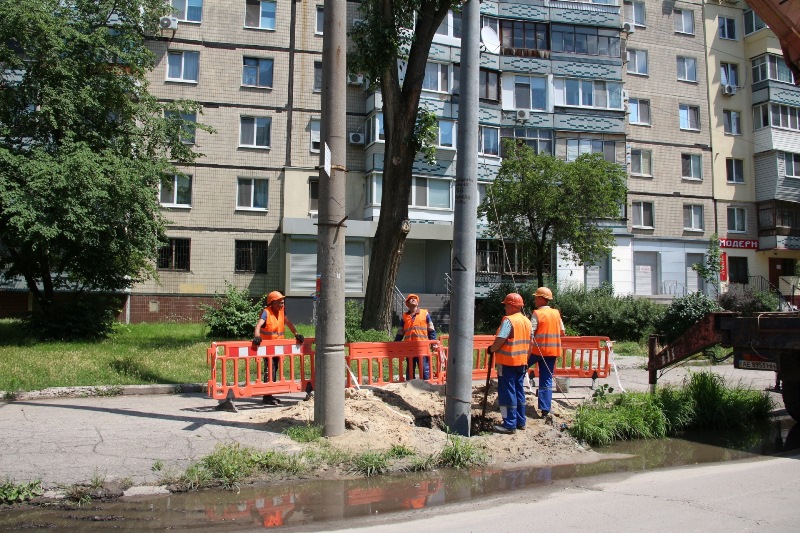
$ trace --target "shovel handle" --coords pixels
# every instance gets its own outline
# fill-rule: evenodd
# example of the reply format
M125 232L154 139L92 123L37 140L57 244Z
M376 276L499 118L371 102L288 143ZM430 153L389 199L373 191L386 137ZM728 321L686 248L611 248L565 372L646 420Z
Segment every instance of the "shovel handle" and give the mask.
M491 370L493 365L494 354L493 352L489 354L489 358L487 368L487 376L486 381L485 392L482 404L482 419L485 419L486 412L487 406L489 389L490 385Z

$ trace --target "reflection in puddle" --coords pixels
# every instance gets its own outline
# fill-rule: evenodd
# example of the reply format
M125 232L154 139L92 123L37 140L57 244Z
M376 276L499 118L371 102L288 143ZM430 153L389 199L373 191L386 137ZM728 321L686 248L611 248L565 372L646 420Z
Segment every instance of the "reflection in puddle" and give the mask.
M67 510L44 508L8 511L0 514L0 529L21 528L97 529L102 530L117 527L133 530L209 528L241 529L266 528L340 520L466 501L499 492L547 485L550 481L618 472L629 472L702 463L727 461L762 455L770 455L800 448L800 426L788 419L774 421L757 432L705 433L687 434L681 439L624 442L603 450L610 458L596 463L507 470L485 468L468 471L441 471L366 479L327 481L296 481L244 487L241 492L209 491L91 505L87 507Z

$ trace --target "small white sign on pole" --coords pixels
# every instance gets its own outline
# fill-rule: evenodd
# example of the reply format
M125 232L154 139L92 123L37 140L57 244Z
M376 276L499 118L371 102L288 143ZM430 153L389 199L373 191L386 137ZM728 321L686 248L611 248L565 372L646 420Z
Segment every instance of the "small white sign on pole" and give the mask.
M329 147L326 142L324 145L324 171L329 178L331 175L331 152Z

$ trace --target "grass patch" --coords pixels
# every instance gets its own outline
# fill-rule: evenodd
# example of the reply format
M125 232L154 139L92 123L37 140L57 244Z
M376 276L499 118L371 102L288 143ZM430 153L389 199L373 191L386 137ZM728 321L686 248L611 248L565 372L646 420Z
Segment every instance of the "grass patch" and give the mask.
M318 441L322 436L322 427L309 422L304 425L296 426L292 426L286 429L283 433L293 440L297 442L309 443Z
M451 467L457 469L483 465L487 460L485 453L480 449L470 440L459 436L448 433L447 440L444 447L436 459L436 465L443 467Z
M593 402L579 407L569 432L575 437L597 447L607 445L617 440L660 438L676 435L687 429L746 429L768 418L774 406L768 395L762 391L750 390L739 384L730 387L721 376L706 371L691 374L680 387L667 386L657 390L656 394L642 393L632 393L605 395L593 398Z
M41 485L41 481L37 480L26 483L16 483L7 477L4 482L0 483L0 504L12 504L26 501L43 494L43 489Z
M391 458L403 458L416 455L414 451L403 445L397 444L393 444L387 454Z
M351 472L359 473L367 477L383 474L389 469L389 462L387 454L370 450L362 453L352 458L350 469Z
M615 355L624 356L638 356L643 357L648 355L647 347L635 342L629 341L622 342L615 342L613 346L613 351Z

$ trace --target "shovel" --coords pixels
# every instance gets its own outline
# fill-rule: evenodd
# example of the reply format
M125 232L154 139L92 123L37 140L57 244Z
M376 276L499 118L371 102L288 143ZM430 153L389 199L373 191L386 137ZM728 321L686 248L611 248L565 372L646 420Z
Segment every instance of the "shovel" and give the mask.
M481 418L485 423L486 419L486 413L490 383L491 371L493 364L494 353L490 351L489 355L485 392L482 404L482 409Z

